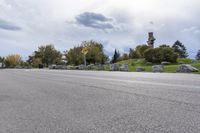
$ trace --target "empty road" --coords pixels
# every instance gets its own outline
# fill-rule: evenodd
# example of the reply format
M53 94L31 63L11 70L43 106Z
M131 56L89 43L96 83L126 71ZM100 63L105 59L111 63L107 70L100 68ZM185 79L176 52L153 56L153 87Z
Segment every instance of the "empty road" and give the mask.
M12 70L6 69L0 71L0 133L200 133L200 75L188 74L172 74L150 73L137 73L115 72L76 71L48 70Z

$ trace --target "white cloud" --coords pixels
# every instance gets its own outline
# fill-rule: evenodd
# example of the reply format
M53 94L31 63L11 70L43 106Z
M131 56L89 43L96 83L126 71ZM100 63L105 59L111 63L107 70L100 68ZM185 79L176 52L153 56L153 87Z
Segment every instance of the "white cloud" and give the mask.
M186 33L195 34L199 34L200 33L200 29L198 27L194 26L188 28L184 28L181 32Z
M24 55L28 55L40 45L47 43L53 43L62 51L71 47L81 42L82 41L92 39L106 43L105 44L106 51L112 51L116 48L124 51L130 47L134 47L138 44L146 43L147 37L147 32L151 31L155 32L155 37L157 38L156 45L163 43L171 44L178 39L184 43L188 48L191 51L200 47L199 44L200 38L197 36L200 32L200 21L198 17L200 1L198 0L130 0L87 0L87 2L82 0L34 0L30 1L26 0L0 0L0 7L1 11L0 13L1 19L13 24L15 27L19 27L23 30L15 31L6 31L1 30L0 37L0 41L6 44L2 45L4 52L0 51L0 55L6 55L12 50L15 52L19 52ZM99 23L101 22L89 24L94 28L90 28L80 25L74 24L78 15L85 13L86 12L100 14L107 18L112 18L114 21ZM99 30L104 28L101 26L108 26L111 27L115 27L111 30ZM97 28L93 27L100 23L102 25Z

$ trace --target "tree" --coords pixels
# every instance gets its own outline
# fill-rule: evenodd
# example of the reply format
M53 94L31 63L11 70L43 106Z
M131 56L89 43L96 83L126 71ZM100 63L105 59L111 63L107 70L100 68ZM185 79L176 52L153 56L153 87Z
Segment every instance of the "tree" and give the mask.
M40 58L33 58L32 62L32 66L36 68L37 66L38 68L40 64L43 64Z
M5 63L5 58L0 56L0 68L3 67L4 67Z
M198 50L196 57L197 60L200 60L200 50Z
M165 47L161 47L159 48L153 48L147 49L144 53L145 60L149 62L156 63L161 63L163 61L167 61L173 63L175 63L177 61L178 55L176 52L175 53L173 48Z
M139 45L136 47L136 51L139 56L139 58L144 58L144 54L145 50L150 49L148 48L152 48L151 47L145 44L143 45Z
M185 46L178 40L173 44L172 48L174 48L174 51L179 54L179 56L180 58L184 58L188 57L187 50Z
M0 56L0 63L4 63L5 62L5 58Z
M112 63L116 63L118 60L120 56L119 50L118 53L116 49L115 48L114 54L111 61Z
M15 67L21 64L22 60L20 55L18 54L11 54L13 55L8 55L5 59L6 68L7 67L12 67L10 68Z
M65 55L68 62L68 64L75 65L79 65L84 63L84 56L82 52L83 49L87 49L88 53L86 55L86 62L89 64L103 64L108 60L108 56L104 53L103 45L102 44L91 40L92 41L85 41L80 44L81 45L75 46L76 47L70 49L70 50L65 52Z
M129 58L134 59L141 57L140 56L136 50L130 48L129 53Z
M82 46L87 48L88 52L86 56L86 60L88 63L89 64L100 64L98 63L103 64L108 60L108 56L104 53L103 45L101 43L97 42L90 40L92 41L86 41L82 42L81 46L82 44Z
M123 59L121 60L128 60L129 59L129 55L126 53L124 53L121 58Z
M68 64L75 65L79 65L84 63L83 60L84 58L82 53L81 52L83 48L82 46L75 46L75 47L70 49L69 51L65 51L65 55L68 62Z
M34 66L39 62L42 64L45 64L43 65L48 66L53 64L57 64L61 62L62 55L60 51L56 50L54 46L52 45L48 45L44 46L40 46L37 51L34 52L32 56L29 56L28 62L32 64ZM34 64L35 62L36 64Z
M160 48L164 48L166 47L170 48L170 45L163 44L158 47Z

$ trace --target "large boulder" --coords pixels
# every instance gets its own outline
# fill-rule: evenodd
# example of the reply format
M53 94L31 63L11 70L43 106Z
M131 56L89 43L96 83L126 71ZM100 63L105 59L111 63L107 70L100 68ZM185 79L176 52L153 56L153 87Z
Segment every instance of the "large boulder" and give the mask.
M75 67L70 65L68 65L67 68L68 70L72 70L76 68Z
M165 61L161 62L162 65L170 65L172 63Z
M39 64L38 67L39 69L43 69L44 67L44 65L43 64Z
M152 67L152 71L155 72L163 72L164 66L162 65L155 65L153 66Z
M87 69L90 70L95 70L95 65L93 64L91 64L87 66Z
M49 69L56 69L56 64L53 64L49 66Z
M86 66L84 65L79 65L78 68L80 70L85 70L86 68Z
M67 66L63 65L56 65L55 69L67 69Z
M137 67L136 70L136 72L144 72L145 70L145 68L143 67Z
M110 71L119 71L120 69L119 64L110 64Z
M153 65L153 63L151 62L146 62L146 65Z
M50 69L67 69L67 66L63 65L58 65L52 64L54 65L50 65L49 68Z
M105 66L103 64L99 64L98 66L98 70L105 70Z
M199 62L196 60L192 60L191 64L192 63L193 64L197 64Z
M200 71L196 68L188 64L183 64L181 65L177 68L176 72L183 73L189 73L196 72Z
M120 71L129 71L129 69L128 64L122 64L120 67Z

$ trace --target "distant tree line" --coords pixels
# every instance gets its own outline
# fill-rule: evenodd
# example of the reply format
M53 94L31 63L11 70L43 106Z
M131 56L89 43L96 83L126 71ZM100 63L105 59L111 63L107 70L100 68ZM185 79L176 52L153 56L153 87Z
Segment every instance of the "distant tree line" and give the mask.
M123 56L120 56L120 53L116 53L117 50L115 50L112 60L113 63L118 61L123 60L132 59L145 58L146 61L154 63L160 63L163 61L171 62L172 63L176 63L178 57L179 58L187 58L188 56L186 47L179 41L176 41L170 48L170 46L165 44L161 45L160 46L156 48L152 48L152 47L145 44L136 46L136 48L134 49L130 48L128 56L127 54L123 54ZM116 56L117 55L119 56Z
M82 52L83 48L87 50L86 59L87 64L96 64L115 63L119 61L125 60L132 59L144 58L147 62L157 63L161 63L162 61L166 61L174 63L176 63L178 57L179 58L187 58L188 56L186 47L179 41L177 41L171 46L164 44L156 48L153 48L145 44L136 46L135 48L130 48L129 53L125 53L121 54L120 53L116 48L114 51L114 53L110 61L109 57L105 54L103 44L92 40L90 41L85 41L70 49L63 52L61 52L55 48L53 44L39 46L37 50L32 53L29 57L27 61L23 61L20 55L18 54L9 55L5 57L0 57L0 62L5 64L7 68L8 67L12 68L18 66L27 66L38 67L39 65L43 65L44 67L48 67L50 65L55 64L60 65L58 64L75 65L79 65L84 63L84 55ZM200 60L200 50L199 50L196 56L196 60Z

